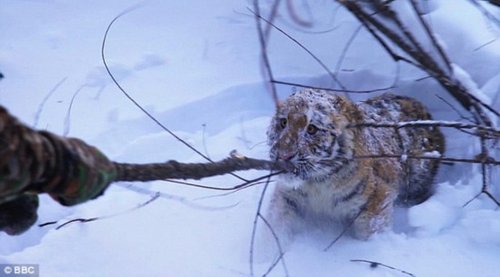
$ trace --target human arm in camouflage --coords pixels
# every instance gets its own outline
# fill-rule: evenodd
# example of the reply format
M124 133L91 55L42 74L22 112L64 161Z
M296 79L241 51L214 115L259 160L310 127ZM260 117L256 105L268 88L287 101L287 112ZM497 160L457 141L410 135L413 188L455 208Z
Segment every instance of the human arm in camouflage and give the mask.
M58 202L67 206L78 204L99 196L115 178L116 170L114 164L110 161L96 148L88 145L78 139L61 137L45 131L36 131L26 126L10 115L4 108L0 107L0 229L11 235L21 233L30 227L37 219L38 198L37 193L47 193Z

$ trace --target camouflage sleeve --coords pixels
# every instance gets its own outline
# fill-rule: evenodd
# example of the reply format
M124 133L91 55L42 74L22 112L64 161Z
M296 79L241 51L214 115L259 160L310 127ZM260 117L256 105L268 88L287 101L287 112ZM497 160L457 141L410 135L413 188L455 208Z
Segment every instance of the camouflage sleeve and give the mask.
M36 209L38 205L37 193L48 193L53 199L66 206L78 204L97 197L103 192L116 177L116 169L114 164L96 148L78 139L61 137L45 131L36 131L22 124L0 106L0 230L10 230L5 225L14 225L13 220L17 208L24 207L26 211L32 210L31 214L17 217L25 219L24 224L18 224L17 229L22 229L30 220L32 225L36 219ZM18 233L14 230L10 233Z
M80 139L72 138L63 138L47 132L40 132L51 144L50 162L46 164L45 173L40 179L28 186L28 191L45 192L61 204L67 206L75 205L100 196L109 185L116 178L116 169L113 162L112 162L96 148L87 144Z

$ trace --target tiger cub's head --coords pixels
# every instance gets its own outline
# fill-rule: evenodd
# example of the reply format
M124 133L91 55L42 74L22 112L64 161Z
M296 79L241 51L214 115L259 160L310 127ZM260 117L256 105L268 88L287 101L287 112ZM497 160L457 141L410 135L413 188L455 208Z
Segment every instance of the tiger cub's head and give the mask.
M294 167L293 174L301 179L319 181L324 180L341 170L347 162L347 158L351 157L353 151L352 130L345 127L350 123L349 116L355 108L350 101L343 97L333 95L325 91L306 89L293 94L280 104L272 120L267 133L271 159L291 162Z

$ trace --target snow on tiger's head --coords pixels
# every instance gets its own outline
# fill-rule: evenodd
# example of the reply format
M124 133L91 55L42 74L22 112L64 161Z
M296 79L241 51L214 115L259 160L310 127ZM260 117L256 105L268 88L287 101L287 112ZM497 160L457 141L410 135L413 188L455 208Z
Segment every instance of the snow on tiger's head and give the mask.
M351 137L345 128L349 123L348 117L349 111L353 105L350 101L340 96L336 96L325 91L306 89L293 94L280 104L271 122L268 132L268 143L270 147L270 157L274 160L290 161L294 166L294 175L304 180L312 179L319 180L324 179L338 171L346 162L346 157L353 152L349 149Z

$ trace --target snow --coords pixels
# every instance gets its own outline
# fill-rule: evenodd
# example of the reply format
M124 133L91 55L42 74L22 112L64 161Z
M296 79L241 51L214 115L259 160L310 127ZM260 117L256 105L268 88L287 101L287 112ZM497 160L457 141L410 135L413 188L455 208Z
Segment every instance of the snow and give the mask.
M437 158L441 157L441 153L440 153L437 151L433 151L431 152L427 152L423 153L423 155L424 157Z
M142 105L179 136L215 160L227 157L233 148L245 156L267 158L266 132L274 106L260 72L259 47L253 18L247 9L252 3L245 1L170 1L150 0L118 20L110 31L106 51L107 60L121 85ZM39 263L42 276L248 276L250 235L262 185L228 194L164 182L115 184L99 199L74 207L63 207L43 195L37 224L55 220L58 224L32 228L21 236L12 237L0 233L0 263ZM0 103L26 123L60 134L79 137L98 147L115 160L131 162L158 162L172 159L187 162L203 160L164 132L127 100L112 83L100 60L102 37L109 21L124 10L137 4L133 1L114 0L104 1L4 1L0 13L0 70L6 77L0 81ZM498 276L500 251L500 210L487 196L481 195L464 207L466 203L481 191L482 181L479 168L469 165L442 166L435 195L421 205L399 210L392 230L361 242L345 235L328 252L322 251L337 234L321 230L299 238L291 244L285 258L290 276L405 276L397 271L349 261L353 259L366 259L396 267L419 276ZM478 48L498 36L498 28L489 24L467 1L431 0L424 8L441 45L448 51L455 73L489 103L499 109L500 39ZM331 1L317 1L296 9L307 18L307 5L316 23L309 29L294 25L283 5L276 23L308 47L333 69L352 33L359 25L347 11L335 8ZM370 89L391 86L398 68L365 30L361 30L347 52L338 77L348 89ZM270 60L277 79L322 86L333 86L332 80L310 56L278 32L272 32L269 47ZM393 91L418 98L428 106L436 120L457 121L458 115L435 94L455 104L432 79L416 81L427 74L402 63ZM459 132L447 129L447 157L472 157L477 154L478 142ZM229 187L241 183L233 176L204 179L202 184ZM107 217L87 224L72 223L56 231L56 226L72 218ZM267 270L271 261L258 258L254 266L259 277ZM282 99L294 89L279 84L279 94ZM251 171L237 173L248 178L261 176L264 172ZM152 198L159 191L160 197L142 208L128 211ZM270 276L286 276L279 263ZM267 14L272 3L262 0L262 12ZM353 100L366 99L366 94L350 94ZM500 198L498 183L491 189ZM500 174L494 169L492 181Z

